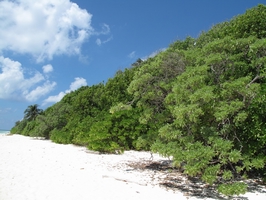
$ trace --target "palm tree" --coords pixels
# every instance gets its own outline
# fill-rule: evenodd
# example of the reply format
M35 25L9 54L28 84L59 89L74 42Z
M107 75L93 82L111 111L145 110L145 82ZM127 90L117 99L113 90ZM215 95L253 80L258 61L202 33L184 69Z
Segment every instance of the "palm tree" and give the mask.
M24 119L31 121L32 120L36 119L37 116L43 112L43 110L38 108L38 106L39 105L36 104L32 105L28 106L28 107L24 112Z

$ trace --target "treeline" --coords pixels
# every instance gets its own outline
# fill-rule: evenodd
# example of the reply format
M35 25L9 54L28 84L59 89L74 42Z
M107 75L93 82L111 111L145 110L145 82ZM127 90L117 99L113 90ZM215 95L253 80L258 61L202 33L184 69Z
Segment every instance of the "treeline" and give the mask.
M189 37L184 40L175 42L165 51L159 53L154 57L143 61L139 59L130 68L123 71L119 71L105 83L83 87L66 95L61 101L32 117L27 116L31 109L25 111L25 118L12 128L11 133L16 133L32 136L42 136L55 142L65 144L70 143L86 146L90 149L103 152L122 152L129 149L140 150L150 150L164 155L173 157L174 166L183 167L186 174L199 177L210 185L215 184L219 192L228 195L245 193L247 189L245 184L236 180L256 174L261 177L266 177L266 114L266 86L265 82L266 68L266 6L259 5L228 21L216 25L206 32L202 32L198 38Z

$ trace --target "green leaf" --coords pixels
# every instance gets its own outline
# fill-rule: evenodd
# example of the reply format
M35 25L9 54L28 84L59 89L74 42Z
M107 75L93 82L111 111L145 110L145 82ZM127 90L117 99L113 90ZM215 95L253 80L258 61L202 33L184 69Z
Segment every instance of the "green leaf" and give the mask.
M219 173L220 169L220 165L212 165L214 166L210 166L205 169L203 174L202 176L202 180L206 182L211 185L214 184L214 183L217 179L217 174Z
M239 182L234 182L236 183L232 183L222 184L218 186L218 192L223 194L227 196L237 195L244 194L247 192L247 185L245 183Z
M222 178L225 180L229 180L234 177L233 176L233 175L231 171L226 170L226 171L223 172Z
M229 154L229 158L230 162L235 163L236 163L242 158L241 153L241 152L236 150L232 150Z

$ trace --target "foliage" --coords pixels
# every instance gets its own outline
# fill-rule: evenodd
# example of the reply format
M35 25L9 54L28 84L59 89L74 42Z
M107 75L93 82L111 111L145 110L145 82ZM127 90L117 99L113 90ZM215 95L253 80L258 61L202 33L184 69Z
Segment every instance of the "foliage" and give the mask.
M26 122L28 121L24 119L20 121L17 121L15 126L13 127L12 128L10 131L12 134L22 134L22 133L28 122Z
M24 114L24 119L31 121L36 119L37 116L43 112L43 110L38 108L38 106L39 105L36 104L32 105L28 106L28 107L24 112L25 116Z
M160 138L153 146L153 150L167 156L173 156L175 166L184 165L185 173L191 176L198 176L211 185L215 183L219 185L218 191L227 195L244 193L247 187L237 182L232 184L227 183L248 173L255 169L265 170L265 132L263 128L264 117L257 110L264 107L265 97L264 93L265 83L265 39L260 37L264 34L264 30L253 28L259 32L255 32L245 29L237 35L234 30L232 35L222 34L224 30L239 29L244 26L247 20L255 20L258 14L257 9L266 10L265 6L260 6L250 11L245 15L235 18L231 22L214 27L211 31L199 38L200 44L206 44L203 46L199 45L200 51L192 49L183 53L191 66L187 66L185 72L178 76L172 91L165 99L165 103L171 112L174 119L172 123L168 123L160 128L159 133ZM193 56L190 51L194 52Z
M38 116L35 121L36 121L36 125L34 129L32 130L30 135L33 136L37 136L44 137L48 139L50 138L51 132L51 131L55 129L58 130L62 129L66 124L67 122L67 118L70 111L70 106L67 104L65 104L60 102L44 111L44 113L43 114Z
M124 110L117 111L112 114L109 114L109 117L105 116L105 119L97 122L92 125L89 134L88 144L88 148L98 151L113 153L116 152L121 154L124 150L135 149L142 149L146 147L139 144L137 144L137 139L141 136L145 135L145 134L150 127L149 125L145 125L140 123L138 119L139 119L140 112L139 109L126 109Z
M67 144L72 143L73 137L73 135L68 132L63 130L54 129L51 131L50 138L51 140L57 143L62 144Z
M128 69L118 72L105 83L100 83L96 85L83 87L66 95L62 100L42 112L36 112L36 105L27 108L24 119L16 124L10 132L33 136L43 136L59 143L72 143L86 146L90 149L103 152L114 153L121 153L125 150L131 149L140 150L151 150L167 157L172 156L174 166L183 168L186 175L199 177L208 184L216 186L218 191L226 195L231 195L245 193L247 189L246 185L238 180L253 175L266 176L266 127L265 123L266 101L266 86L265 82L266 70L266 6L259 5L242 15L237 16L230 21L221 23L214 26L208 31L203 33L196 39L189 37L182 41L177 41L170 45L168 49L159 53L155 57L144 60L139 59Z

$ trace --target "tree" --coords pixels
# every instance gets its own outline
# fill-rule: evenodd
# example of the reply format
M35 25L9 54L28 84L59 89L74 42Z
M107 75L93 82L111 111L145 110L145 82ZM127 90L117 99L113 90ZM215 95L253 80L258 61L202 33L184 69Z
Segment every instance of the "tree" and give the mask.
M133 95L134 99L133 101L137 102L137 106L143 109L143 113L140 119L144 124L149 122L154 123L156 120L152 117L159 113L165 113L164 99L172 89L172 84L177 76L183 72L185 68L185 64L182 56L180 53L172 51L172 49L168 50L160 53L153 58L149 58L136 72L134 78L131 82L128 88L128 92Z
M260 14L257 8L249 10L247 15L243 15L234 19L228 23L217 26L209 32L200 37L200 43L205 45L200 45L188 51L183 51L185 62L189 64L183 73L178 76L172 90L165 99L165 105L172 114L173 122L167 123L159 129L159 139L151 148L164 156L173 156L174 165L178 167L182 165L186 174L199 177L210 185L216 184L219 192L228 195L245 193L247 188L244 183L238 182L238 178L244 178L258 170L261 174L265 173L266 158L265 153L265 127L264 123L265 103L266 51L265 46L266 42L264 32L259 26L260 22L256 23L257 18L261 19L266 11L266 6L259 6ZM229 30L237 30L228 35L222 33ZM241 27L245 27L242 31Z
M68 94L58 103L45 110L43 114L37 117L31 114L38 106L29 106L25 113L25 118L14 127L11 132L19 132L20 134L37 133L60 143L73 143L86 146L91 149L107 152L122 152L127 149L152 150L166 156L172 156L174 166L183 168L186 175L199 177L208 184L217 186L218 191L226 195L240 194L246 191L246 184L237 181L254 173L261 176L266 175L266 127L265 123L266 101L266 33L265 28L266 6L261 5L249 10L243 15L235 17L230 21L215 25L210 31L203 33L196 39L188 37L183 41L177 41L166 50L144 61L139 59L133 64L131 69L117 72L114 78L110 78L107 83L84 87Z
M35 118L43 112L43 110L41 109L39 109L37 104L32 105L28 106L28 107L24 112L24 119L31 121L37 119Z
M46 138L47 139L53 139L51 138L50 138L53 130L62 130L66 125L68 121L70 110L71 112L71 106L67 103L59 102L50 107L46 110L45 110L43 114L38 116L35 121L36 121L37 126L34 131L33 136L41 136Z
M140 136L144 135L148 132L151 127L148 125L141 124L138 119L139 119L140 109L128 107L127 108L123 108L119 110L116 109L112 110L111 114L105 115L104 119L96 122L92 125L88 134L89 135L88 140L88 147L93 150L112 153L116 152L121 153L125 150L134 149L138 148L139 150L149 148L150 145L145 146L138 141L137 141Z
M137 67L141 65L143 62L143 60L139 58L132 64L133 67Z

